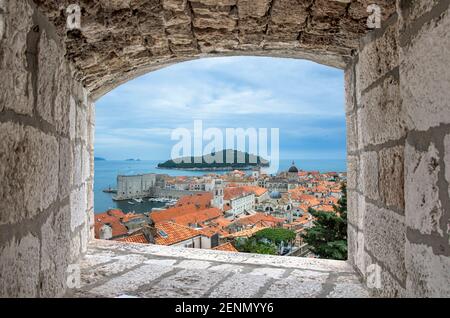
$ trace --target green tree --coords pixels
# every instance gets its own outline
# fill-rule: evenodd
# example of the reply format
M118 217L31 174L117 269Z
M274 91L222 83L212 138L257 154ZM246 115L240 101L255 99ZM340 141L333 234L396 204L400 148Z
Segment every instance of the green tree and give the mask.
M344 182L341 187L343 195L339 200L337 205L334 206L334 212L317 211L310 208L309 211L316 219L311 228L305 230L305 232L302 236L304 240L309 246L310 251L322 258L330 259L347 260L347 192L346 185Z
M254 236L257 240L261 240L265 239L277 245L278 245L282 242L287 243L294 240L296 236L295 232L294 231L282 228L267 228L257 232Z
M271 243L266 243L258 241L255 237L252 237L248 238L242 238L236 239L235 244L236 249L240 252L248 253L267 254L273 255L277 255L277 248L275 244Z

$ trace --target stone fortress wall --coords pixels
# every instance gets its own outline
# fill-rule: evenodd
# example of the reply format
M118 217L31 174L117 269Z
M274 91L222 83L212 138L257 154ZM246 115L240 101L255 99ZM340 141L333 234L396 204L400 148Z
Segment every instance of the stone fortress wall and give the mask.
M0 296L14 297L21 296L39 297L63 295L70 287L67 277L81 260L92 234L93 220L93 191L94 99L128 79L176 62L208 56L231 55L257 55L306 58L325 64L346 68L349 205L349 260L369 283L379 274L381 284L372 289L372 294L388 296L450 296L449 222L450 218L450 113L448 104L450 80L450 24L448 0L396 0L378 0L386 16L381 29L368 31L359 23L366 15L367 0L304 0L300 6L295 0L265 1L227 0L212 8L209 0L185 0L141 1L138 9L122 7L118 4L132 6L136 1L83 1L86 24L81 36L76 32L65 38L65 19L59 7L69 4L67 0L0 0L0 196ZM100 17L94 12L100 3L106 7ZM109 21L109 28L102 27L100 19Z

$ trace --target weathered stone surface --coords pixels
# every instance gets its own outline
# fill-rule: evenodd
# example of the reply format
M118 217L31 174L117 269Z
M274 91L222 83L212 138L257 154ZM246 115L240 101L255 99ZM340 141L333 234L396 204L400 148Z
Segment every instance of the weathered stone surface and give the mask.
M259 276L257 277L244 274L237 273L232 276L228 278L214 289L208 297L213 298L218 298L222 297L229 298L246 298L257 297L258 292L270 281L270 278L266 276Z
M417 19L430 12L441 0L417 0L413 1L407 0L401 0L401 6L402 10L400 11L400 15L402 19L401 22L402 22L401 27L405 33L407 29L411 29L413 23L417 21Z
M349 113L355 110L356 106L356 101L354 98L355 93L355 89L356 89L354 84L355 76L354 68L352 64L350 65L349 65L345 71L344 75L345 85L345 91L346 109L346 113Z
M11 110L19 114L24 114L31 115L33 110L34 93L33 89L31 72L29 72L26 51L33 51L33 48L27 48L27 36L33 27L31 16L32 10L28 2L22 1L16 3L16 1L7 1L2 3L2 8L0 11L8 14L1 14L0 23L0 66L2 79L0 82L0 111L4 110Z
M396 276L398 280L405 281L406 277L404 254L406 232L406 228L404 222L403 217L397 215L393 212L385 209L379 208L372 204L366 202L366 211L364 217L364 229L365 247L377 260L384 263L389 269L392 274Z
M445 255L435 255L431 247L421 244L415 244L408 242L406 244L406 268L408 272L407 285L407 289L410 297L450 297L450 257Z
M73 150L72 145L67 138L61 138L59 144L59 198L62 199L68 196L70 193L71 188L73 184L73 176L72 172L74 159L73 156Z
M348 218L349 222L360 229L363 229L364 224L363 223L366 206L365 207L366 200L364 196L354 191L349 191L349 196L348 211L349 211Z
M358 128L359 142L362 147L373 145L381 144L391 140L398 140L406 135L408 124L408 118L406 114L404 104L401 99L399 81L395 78L391 76L384 80L381 84L374 87L361 96L361 109L358 110Z
M385 297L394 298L405 297L407 296L404 281L402 284L386 270L384 269L382 264L375 260L368 254L364 252L363 258L366 265L366 282L365 286L370 292L373 296L378 297Z
M41 252L40 265L42 284L40 290L40 297L53 297L57 296L61 297L66 291L66 279L69 262L69 250L65 248L58 248L61 246L69 246L71 243L70 220L70 207L67 205L56 211L47 219L41 230Z
M407 143L405 150L405 174L405 199L406 221L407 226L417 230L424 234L437 233L442 236L443 232L440 226L440 219L443 213L442 206L439 196L439 189L438 182L440 170L444 168L439 165L440 154L432 142L426 151L417 151L414 147Z
M445 170L445 177L447 182L449 186L449 198L450 196L450 134L444 138L445 156L444 154Z
M59 146L55 137L46 134L34 128L10 122L0 123L0 134L2 138L0 142L0 161L4 164L0 165L0 179L2 183L0 190L0 224L7 223L14 223L26 218L31 218L50 206L57 199L58 189L59 155Z
M360 158L359 181L359 186L362 193L370 199L375 200L379 200L378 182L379 174L378 157L376 152L370 151L372 152L365 152L361 153Z
M71 231L73 232L76 228L84 223L86 219L87 211L87 198L86 187L87 186L83 185L71 191L70 195L71 217Z
M190 59L207 54L213 56L225 51L238 55L245 54L298 57L304 57L304 47L312 52L311 58L319 62L344 68L344 61L350 58L352 49L357 48L359 37L368 31L364 23L368 13L357 8L358 16L352 16L346 9L349 2L318 0L280 0L276 1L228 0L219 1L205 0L166 0L161 2L152 0L117 2L110 3L106 1L95 0L81 3L83 11L81 35L70 35L66 38L69 59L76 64L78 76L96 97L123 81L138 75L135 66L147 69L160 67L164 60ZM59 9L69 4L69 0L36 0L40 8L57 27L58 33L62 36L66 36L64 10ZM396 9L392 1L378 0L386 13L382 19L386 18ZM294 41L298 44L287 49L283 44ZM111 74L129 73L125 79Z
M359 66L357 69L357 79L359 82L361 91L367 88L378 79L399 65L398 38L398 27L396 23L387 28L386 32L379 38L374 40L362 48L359 54ZM384 52L381 54L378 52Z
M171 269L170 267L166 267L154 265L145 265L129 272L121 276L112 279L108 281L104 284L94 288L89 292L105 297L116 297L122 295L126 293L131 293L138 289L142 285L148 284L157 278L170 271Z
M34 266L30 266L31 263L39 267L40 245L38 238L30 234L19 240L15 238L0 247L0 297L35 297L38 295L39 273Z
M347 188L350 189L357 189L358 185L358 181L359 161L359 156L353 156L349 155L347 158Z
M143 244L127 244L118 242L93 240L81 265L82 287L74 292L75 297L118 297L122 296L141 297L281 297L319 296L326 297L336 297L351 296L368 297L367 291L346 262L250 254L242 254L219 251L194 249ZM252 263L243 263L241 259L236 261L236 256L252 259ZM285 261L285 267L280 268L273 265ZM332 283L327 283L331 275L335 276ZM336 291L340 291L339 296Z
M405 210L404 209L404 146L397 146L397 147L382 149L379 153L379 180L380 198L384 204L389 207L393 207L399 211Z
M354 113L348 114L346 116L346 120L347 128L346 126L347 146L347 152L353 152L359 149L358 138L358 125L357 114L355 111Z
M450 55L441 53L447 51L450 46L450 38L447 31L450 27L450 8L441 17L434 22L426 24L418 35L413 39L411 43L401 48L400 53L402 61L400 68L401 84L401 91L403 103L408 114L412 121L411 129L424 130L437 126L442 123L450 123L450 116L448 100L448 87L450 87L450 72L444 71L441 66L450 64Z

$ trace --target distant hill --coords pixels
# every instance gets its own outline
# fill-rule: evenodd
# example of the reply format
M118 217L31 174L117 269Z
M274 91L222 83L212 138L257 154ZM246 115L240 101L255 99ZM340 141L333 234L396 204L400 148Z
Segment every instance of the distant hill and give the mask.
M94 161L106 161L106 159L101 157L94 157Z
M129 158L131 159L127 159L124 161L141 161L138 157L138 159Z
M269 161L259 156L253 155L246 152L242 152L235 150L223 150L219 152L197 157L187 157L178 159L176 163L172 160L167 160L166 162L158 164L158 168L164 169L199 170L217 170L224 169L228 170L235 169L246 169L259 166L269 166ZM234 158L232 163L228 163L226 159L228 153L233 158ZM212 162L214 158L222 158L222 163L218 162ZM239 163L237 157L241 158L244 157L243 162Z

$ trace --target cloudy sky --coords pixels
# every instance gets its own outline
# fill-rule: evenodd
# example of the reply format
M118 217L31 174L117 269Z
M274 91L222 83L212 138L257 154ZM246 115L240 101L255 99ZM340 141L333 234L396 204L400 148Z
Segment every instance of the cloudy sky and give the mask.
M215 127L220 129L231 128L280 128L280 159L345 159L345 124L343 71L302 60L253 57L227 57L195 60L174 65L127 82L101 98L96 104L96 128L95 155L112 160L119 160L129 158L152 159L162 160L170 157L171 149L178 141L170 139L172 131L177 128L186 128L192 131L194 120L202 119L204 128Z

